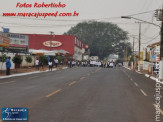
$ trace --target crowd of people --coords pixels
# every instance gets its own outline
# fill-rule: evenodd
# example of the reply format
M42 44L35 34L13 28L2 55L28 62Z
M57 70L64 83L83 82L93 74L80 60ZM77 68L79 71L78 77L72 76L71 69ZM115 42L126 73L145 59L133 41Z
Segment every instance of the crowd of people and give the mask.
M118 63L111 61L92 61L94 60L86 61L79 61L69 60L68 63L68 67L70 67L70 68L75 66L82 67L89 67L87 66L92 67L96 67L111 68L116 67L118 65L120 68L122 65L122 63Z

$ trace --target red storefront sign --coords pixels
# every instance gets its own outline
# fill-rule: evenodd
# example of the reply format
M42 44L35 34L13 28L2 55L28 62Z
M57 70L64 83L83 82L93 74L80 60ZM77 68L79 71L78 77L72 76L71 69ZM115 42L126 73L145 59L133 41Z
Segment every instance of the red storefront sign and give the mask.
M47 47L58 47L62 45L62 43L57 41L47 41L43 42L43 45Z

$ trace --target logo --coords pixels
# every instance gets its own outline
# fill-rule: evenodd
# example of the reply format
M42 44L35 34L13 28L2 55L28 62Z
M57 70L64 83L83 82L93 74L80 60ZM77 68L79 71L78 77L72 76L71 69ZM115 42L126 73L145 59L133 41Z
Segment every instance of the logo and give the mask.
M62 43L57 41L47 41L43 42L43 45L47 47L58 47L62 45Z
M5 121L27 121L28 119L28 109L26 108L2 108L2 120Z

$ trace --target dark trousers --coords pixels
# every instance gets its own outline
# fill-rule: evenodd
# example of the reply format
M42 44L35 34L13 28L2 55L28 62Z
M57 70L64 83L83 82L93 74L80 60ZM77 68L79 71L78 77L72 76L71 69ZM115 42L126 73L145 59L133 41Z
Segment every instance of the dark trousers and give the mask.
M6 73L6 75L10 75L10 68L7 68Z
M52 71L52 66L49 66L49 71Z

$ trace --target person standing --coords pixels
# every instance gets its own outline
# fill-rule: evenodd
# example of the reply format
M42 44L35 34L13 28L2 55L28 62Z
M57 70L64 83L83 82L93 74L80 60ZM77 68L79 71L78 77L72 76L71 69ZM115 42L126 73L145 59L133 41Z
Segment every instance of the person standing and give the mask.
M54 61L57 68L58 66L58 59L55 59Z
M38 57L35 62L36 70L39 70L39 62Z
M10 62L11 57L8 57L6 61L6 75L10 75L11 62L11 60Z
M49 67L49 71L53 71L52 70L53 63L51 59L48 63Z

